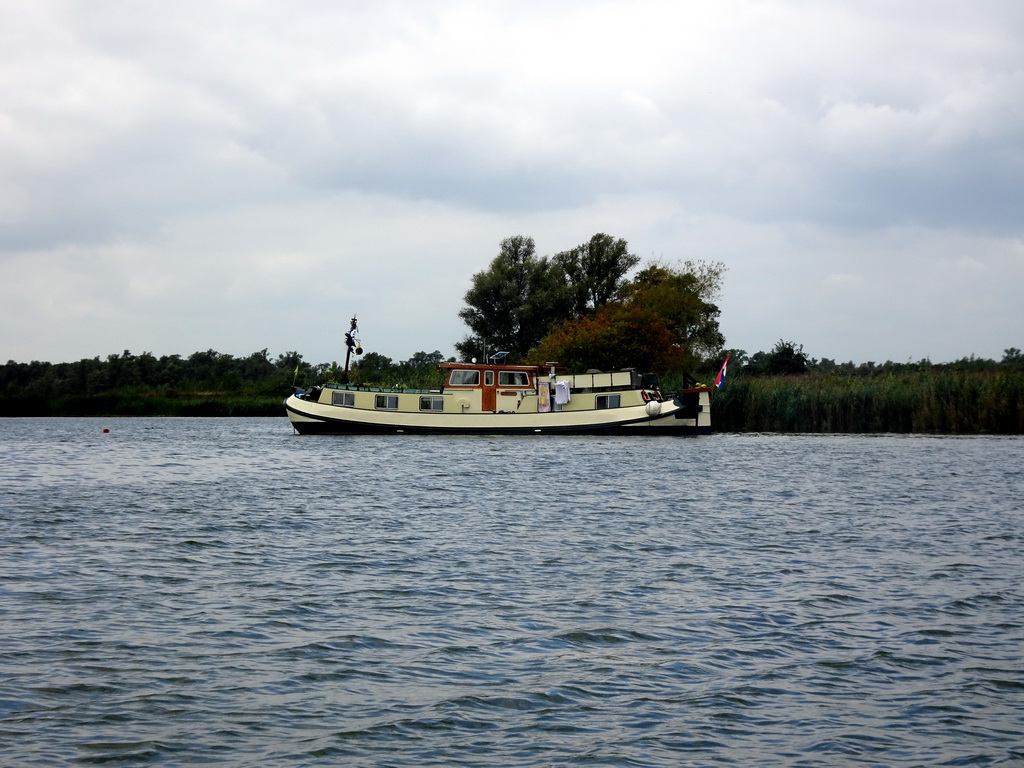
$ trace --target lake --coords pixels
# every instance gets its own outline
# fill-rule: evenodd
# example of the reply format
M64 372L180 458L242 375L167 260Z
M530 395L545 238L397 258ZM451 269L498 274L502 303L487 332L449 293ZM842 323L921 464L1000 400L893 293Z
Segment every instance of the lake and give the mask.
M0 765L13 766L104 765L329 766L981 766L1024 764L1024 437L732 435L701 438L643 437L295 436L284 416L277 419L0 419Z

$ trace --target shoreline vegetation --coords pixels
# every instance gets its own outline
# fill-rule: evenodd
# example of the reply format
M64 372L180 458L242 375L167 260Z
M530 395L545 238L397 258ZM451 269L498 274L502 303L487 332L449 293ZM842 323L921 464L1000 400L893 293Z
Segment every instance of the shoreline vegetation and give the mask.
M972 435L1024 435L1024 361L1017 350L1010 350L1002 362L972 358L944 364L929 363L838 365L831 361L800 360L802 372L772 372L773 353L733 354L724 388L713 391L713 416L715 432L848 433L906 433ZM130 354L63 364L10 362L0 366L0 417L61 416L284 417L283 401L294 383L303 386L340 378L336 364L306 365L297 353L289 352L272 361L264 350L242 359L210 351L185 358ZM389 387L436 388L436 365L443 357L438 353L417 353L411 360L395 363L373 352L353 368L352 381ZM707 360L697 380L713 381L719 363ZM661 377L666 396L680 384L671 377ZM781 341L779 347L787 356L795 347Z
M874 377L861 377L814 374L737 378L715 395L712 405L714 430L718 432L842 433L905 433L971 435L1024 434L1024 370L1012 371L965 371L947 370L896 373Z

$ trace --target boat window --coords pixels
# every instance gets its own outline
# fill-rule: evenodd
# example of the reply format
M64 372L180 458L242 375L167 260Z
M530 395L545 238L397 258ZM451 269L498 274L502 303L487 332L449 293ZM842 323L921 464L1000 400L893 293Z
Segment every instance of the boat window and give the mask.
M444 411L444 401L443 397L437 396L420 396L420 410L427 411Z
M398 395L385 395L379 394L375 396L375 408L380 409L385 409L394 410L398 408Z
M506 387L524 387L529 386L529 377L526 372L512 371L499 371L499 386Z
M595 398L595 409L601 409L616 408L620 407L621 396L618 394L608 394L606 395L597 395Z
M451 371L449 380L449 384L455 386L474 386L478 385L480 380L479 375L479 371L474 370L456 369Z
M354 392L333 391L332 394L332 404L336 406L354 407Z
M494 371L485 371L485 386L494 386Z

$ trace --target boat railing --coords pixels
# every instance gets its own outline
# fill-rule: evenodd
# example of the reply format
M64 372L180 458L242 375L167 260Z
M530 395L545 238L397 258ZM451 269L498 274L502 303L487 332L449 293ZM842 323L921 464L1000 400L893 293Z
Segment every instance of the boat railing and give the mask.
M388 387L376 386L366 386L354 384L345 384L334 382L330 382L322 385L324 389L329 389L351 391L408 394L437 394L441 391L434 389L412 388L407 388L399 386Z

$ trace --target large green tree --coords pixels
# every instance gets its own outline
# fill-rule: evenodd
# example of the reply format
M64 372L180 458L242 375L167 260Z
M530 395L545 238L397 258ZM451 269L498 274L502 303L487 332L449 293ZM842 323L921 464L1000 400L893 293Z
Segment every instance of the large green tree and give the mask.
M698 261L687 261L675 268L660 262L652 262L639 272L623 291L627 304L651 309L661 318L678 342L693 359L711 356L721 349L725 341L718 324L719 308L714 302L719 293L725 268L723 264ZM698 360L688 360L689 365Z
M512 359L519 360L544 336L556 321L568 315L567 293L559 272L549 258L536 256L534 239L524 236L513 236L502 241L499 252L486 270L476 273L464 298L466 306L458 313L473 335L454 345L465 360L498 351L507 351Z
M725 344L717 322L719 310L715 302L721 287L724 264L688 260L677 266L652 261L630 281L626 276L639 262L625 241L600 232L582 245L549 258L536 256L534 239L523 236L507 237L487 269L474 275L460 315L473 334L455 345L463 359L481 358L496 351L508 351L512 361L544 357L566 363L568 359L589 359L587 367L599 367L599 360L641 367L655 364L668 373L666 366L692 366L716 352ZM664 355L638 350L638 329L651 329L643 336L667 347ZM617 307L596 320L592 317L611 306ZM598 354L595 350L596 339L608 349ZM578 346L573 340L574 333L581 336ZM557 333L557 342L546 337Z
M719 310L711 300L719 290L724 265L687 262L677 269L660 263L649 264L619 291L620 299L606 304L588 314L562 323L546 337L530 357L532 362L556 360L572 369L634 367L659 373L677 373L685 369L693 370L706 357L718 351L725 342L717 322Z
M639 258L629 252L627 241L598 232L585 243L549 258L536 256L534 239L520 235L503 239L498 255L485 270L474 275L471 287L464 297L466 306L458 313L473 333L455 346L465 360L496 351L508 351L513 359L521 360L555 325L564 320L582 317L618 298L627 281L625 276L639 263Z
M608 303L585 316L562 323L543 339L529 356L529 362L539 365L549 361L556 361L572 372L581 372L589 369L610 370L632 367L644 372L661 372L674 371L680 369L683 350L676 342L670 330L653 310L641 306L618 303Z
M572 311L576 316L581 316L592 310L603 306L617 297L626 283L625 277L639 262L639 256L629 253L627 241L602 233L597 233L587 242L567 251L556 254L553 260L562 273L570 299Z

